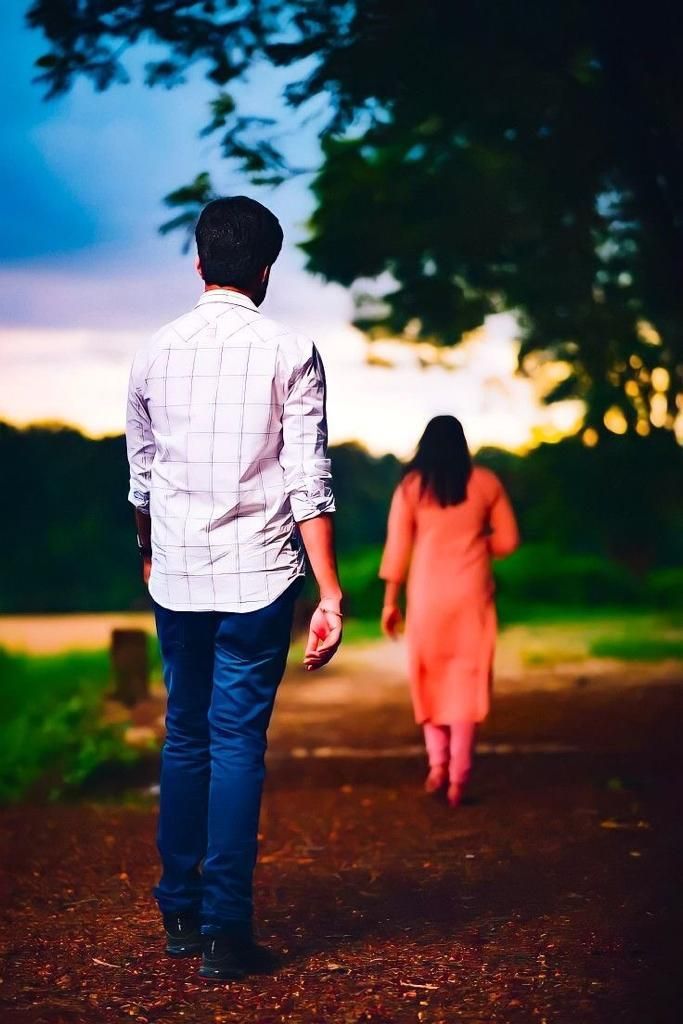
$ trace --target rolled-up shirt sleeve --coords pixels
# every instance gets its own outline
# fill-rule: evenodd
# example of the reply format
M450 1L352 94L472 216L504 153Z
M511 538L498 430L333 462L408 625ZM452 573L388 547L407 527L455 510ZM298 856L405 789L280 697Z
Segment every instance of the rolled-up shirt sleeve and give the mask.
M130 475L130 485L128 499L135 508L144 513L149 514L150 500L150 484L152 463L155 453L155 443L148 409L142 391L144 380L144 366L142 358L138 356L134 361L129 380L126 425L126 441Z
M319 354L313 343L308 343L301 361L291 374L283 407L282 426L283 441L280 456L280 463L283 469L285 490L289 498L294 520L299 522L336 510L331 483L330 461L327 456L326 386L323 364Z

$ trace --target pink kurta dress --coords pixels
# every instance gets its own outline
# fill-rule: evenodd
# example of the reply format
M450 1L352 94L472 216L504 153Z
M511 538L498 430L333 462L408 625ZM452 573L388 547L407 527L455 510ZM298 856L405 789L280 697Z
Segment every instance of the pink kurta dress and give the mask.
M463 721L481 722L488 714L496 630L496 616L491 558L509 554L519 545L518 531L514 513L502 484L494 473L482 467L473 467L464 503L442 508L431 494L420 495L420 477L411 472L396 489L392 502L380 575L385 580L407 583L406 637L412 700L416 721L444 725Z

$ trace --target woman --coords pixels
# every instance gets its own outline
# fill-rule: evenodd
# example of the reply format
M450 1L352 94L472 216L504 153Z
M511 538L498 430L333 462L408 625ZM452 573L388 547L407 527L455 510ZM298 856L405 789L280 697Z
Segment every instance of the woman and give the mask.
M473 465L461 423L453 416L438 416L430 421L393 497L380 575L387 583L381 624L385 634L395 639L403 624L399 602L401 587L408 577L406 631L412 699L416 721L423 726L429 765L425 788L428 793L438 793L448 785L448 801L453 808L460 802L470 769L475 727L488 713L496 624L491 558L509 555L520 543L515 517L502 484L491 470Z

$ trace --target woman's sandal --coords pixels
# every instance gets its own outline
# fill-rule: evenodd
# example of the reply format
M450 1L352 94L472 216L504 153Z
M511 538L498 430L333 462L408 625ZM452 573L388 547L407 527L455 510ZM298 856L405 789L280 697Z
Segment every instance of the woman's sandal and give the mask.
M445 765L444 767L436 767L430 769L424 784L424 789L427 794L432 795L436 795L446 788L448 781L448 770Z
M447 795L447 801L449 806L454 809L458 807L462 800L464 792L464 787L457 783L451 783L448 788Z

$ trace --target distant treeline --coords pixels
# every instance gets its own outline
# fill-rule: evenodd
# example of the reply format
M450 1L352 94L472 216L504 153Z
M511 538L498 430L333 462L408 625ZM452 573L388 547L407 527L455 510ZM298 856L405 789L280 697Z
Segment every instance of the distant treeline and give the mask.
M3 532L2 571L0 577L0 613L128 609L146 607L146 597L138 576L138 562L131 509L127 502L127 467L123 437L90 440L74 430L37 427L21 430L0 423L0 451L4 480L1 510ZM525 541L549 545L569 555L596 555L619 562L637 577L655 568L683 565L683 452L670 435L659 432L651 438L611 438L590 449L573 438L555 445L545 444L523 457L490 447L479 452L476 460L499 472L513 497ZM342 557L382 542L391 493L400 475L400 463L391 455L375 458L357 444L345 444L331 448L338 506L337 533Z

